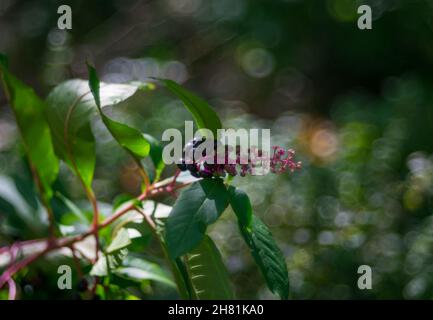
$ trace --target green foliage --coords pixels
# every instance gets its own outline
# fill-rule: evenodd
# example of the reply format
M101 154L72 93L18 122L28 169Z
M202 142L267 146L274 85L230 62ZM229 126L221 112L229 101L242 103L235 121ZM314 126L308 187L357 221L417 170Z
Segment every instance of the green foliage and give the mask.
M266 225L257 217L253 215L252 230L241 229L242 234L246 242L250 248L251 252L265 279L267 284L271 291L279 295L281 299L287 299L289 292L289 281L287 268L283 253L281 251L278 247L271 233Z
M150 147L148 142L143 136L141 132L124 124L120 123L109 118L102 112L100 98L100 82L97 76L96 71L92 66L88 65L89 75L89 86L90 88L103 121L112 135L122 147L128 150L132 155L138 159L145 157L148 155Z
M266 225L257 217L253 215L250 201L246 193L241 190L230 187L229 191L230 195L230 203L238 219L239 228L245 241L250 248L253 256L263 275L270 290L279 295L281 299L287 299L289 292L289 283L287 267L283 254L277 245L271 233Z
M245 192L240 189L233 186L228 187L229 197L230 204L237 217L239 221L239 225L246 229L250 229L252 224L253 217L253 213L251 204L248 196Z
M81 80L69 80L55 87L49 95L47 99L47 117L52 131L54 142L56 152L60 158L64 160L80 178L86 187L90 188L92 183L96 160L95 147L95 140L91 128L91 121L96 112L97 107L92 99L87 81ZM131 97L139 90L139 87L134 85L114 84L102 84L99 92L100 108L111 105L114 106ZM122 125L116 128L121 140L127 142L136 141L136 133L131 134L131 130L125 129ZM132 150L137 150L137 145L133 143ZM143 149L137 152L143 152Z
M152 218L156 222L166 219L163 231L166 239L160 239L163 250L168 250L171 265L179 291L184 298L201 299L234 299L228 274L218 249L206 233L207 226L215 222L230 203L238 218L240 230L264 276L270 289L287 299L288 289L287 271L283 257L266 226L252 214L252 208L246 193L234 187L227 189L222 179L204 179L193 183L190 187L183 191L168 215L167 207L151 201L143 202L124 194L115 199L113 209L117 212L126 206L142 210ZM56 87L47 99L48 110L44 109L45 105L31 90L20 83L2 66L3 78L20 126L24 125L23 136L35 147L30 149L30 159L36 170L44 191L49 190L48 196L52 196L51 185L57 175L58 163L51 141L50 129L45 121L45 113L49 120L54 138L56 153L69 164L82 181L84 187L90 190L95 166L95 142L91 129L91 122L96 109L112 136L141 166L140 159L150 155L155 167L155 181L159 178L164 165L162 159L162 148L154 138L126 125L108 118L101 109L108 105L115 105L131 97L138 90L136 86L100 84L94 68L89 66L89 92L81 80L68 81ZM142 239L150 230L143 230L136 224L137 216L143 218L136 211L125 215L108 231L101 233L101 237L108 243L97 261L90 270L90 275L104 277L113 294L119 295L118 278L140 282L151 280L174 286L172 282L158 266L143 259L128 258L128 248L134 245L129 232L137 231ZM215 130L221 127L221 122L206 103L171 81L163 80L164 84L182 99L200 127ZM75 218L69 222L85 224L89 221L81 209L61 193L57 192L57 197ZM15 216L10 220L22 229L26 222L15 219L16 211L7 201L0 198L0 206ZM40 165L42 156L31 150L43 150L54 165L48 168ZM58 225L64 235L75 234L67 226ZM31 126L36 123L44 136L37 136ZM153 231L156 238L160 237L159 227ZM30 116L34 117L38 121L30 121ZM93 102L88 96L90 92L93 96ZM68 220L66 215L61 221Z
M215 138L217 135L217 129L221 129L222 127L221 121L215 111L210 107L208 103L199 97L195 95L181 86L175 82L171 80L165 79L160 79L161 83L164 84L167 89L181 99L185 106L192 115L197 125L201 129L209 129L213 134Z
M205 236L198 246L188 253L185 256L184 260L187 271L192 293L192 298L198 300L221 299L234 299L234 295L228 273L224 264L220 253L211 238L207 236Z
M127 257L123 263L124 266L121 267L116 270L116 275L139 282L146 280L150 280L159 282L173 288L175 287L175 284L167 273L160 266L155 263L150 262L143 259L132 257Z
M138 159L148 156L150 148L150 144L139 131L126 125L113 120L102 114L101 116L104 123L107 127L113 136L118 142L122 147L129 151L132 155Z
M100 90L100 82L95 70L92 66L88 65L89 81L89 86L94 98L103 122L112 135L121 146L130 153L140 167L142 166L140 160L141 159L146 157L150 154L150 155L155 167L155 180L158 180L161 173L164 167L164 164L162 160L162 148L157 140L147 134L142 133L136 129L122 123L112 120L104 114L101 107Z
M45 105L43 101L35 94L33 89L25 85L16 78L7 70L5 61L7 59L3 56L0 66L0 70L6 95L10 101L20 131L27 156L38 180L39 186L43 195L47 200L53 196L52 185L56 178L58 173L59 164L54 152L50 131L44 115Z
M126 249L131 243L128 232L125 228L121 228L114 236L109 244L106 249L104 253L93 266L90 272L91 275L98 276L108 276L121 265L122 261L128 254L128 250Z
M166 241L170 255L174 258L185 254L198 245L203 238L208 225L216 221L228 205L228 196L227 191L223 183L220 179L206 179L194 183L187 189L182 192L173 207L173 209L166 223Z
M111 254L128 246L131 242L128 233L126 229L123 228L118 231L113 239L109 245L106 249L106 253Z

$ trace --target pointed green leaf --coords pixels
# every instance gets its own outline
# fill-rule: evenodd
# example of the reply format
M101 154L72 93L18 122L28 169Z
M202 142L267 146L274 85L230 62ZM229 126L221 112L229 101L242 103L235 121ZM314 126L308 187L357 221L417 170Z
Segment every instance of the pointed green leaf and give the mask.
M100 81L98 75L97 77L96 69L88 63L87 63L89 78L89 87L91 91L95 101L96 105L99 109L101 108L100 93Z
M180 85L175 82L171 80L165 79L160 79L160 80L168 90L174 94L180 99L181 99L185 106L192 115L197 125L200 129L204 128L209 129L213 133L216 138L217 135L217 129L222 129L222 124L217 114L213 109L206 101L187 90Z
M104 123L112 135L121 146L128 151L131 155L137 159L140 159L149 156L150 144L144 137L142 133L136 129L129 126L116 121L112 120L103 114L101 114Z
M192 298L199 300L207 300L222 299L227 300L234 299L234 296L228 272L222 260L221 254L211 239L206 235L199 245L184 257L185 265L188 273L192 291Z
M270 290L278 295L283 299L288 299L289 283L287 268L284 257L274 240L271 233L265 224L257 217L252 214L252 207L248 195L243 191L232 186L229 186L229 194L230 204L238 219L238 224L242 234L247 244L250 248L253 256L263 275Z
M250 248L253 256L263 275L270 290L274 293L279 295L281 299L287 299L289 291L289 281L287 268L284 256L280 249L279 249L268 228L258 217L253 216L251 230L249 230L240 226L243 237Z
M203 238L208 225L216 221L228 205L228 196L227 191L223 183L220 179L205 179L194 183L187 189L183 191L174 205L171 213L166 222L166 240L168 249L171 257L175 258L186 253L198 245Z
M164 167L164 164L162 160L162 148L157 140L149 135L141 133L140 131L136 129L111 119L105 115L100 107L100 83L96 71L92 66L88 65L89 77L89 86L94 98L95 102L99 109L103 122L112 135L120 145L134 157L140 165L139 160L150 155L155 167L155 180L158 180L161 173Z
M52 190L51 186L57 177L59 165L57 157L55 155L50 130L44 115L45 104L35 93L33 89L27 86L12 75L6 68L5 58L1 58L0 70L6 95L10 101L10 104L14 112L19 130L22 137L26 153L33 168L41 187L41 191L46 199L52 198Z

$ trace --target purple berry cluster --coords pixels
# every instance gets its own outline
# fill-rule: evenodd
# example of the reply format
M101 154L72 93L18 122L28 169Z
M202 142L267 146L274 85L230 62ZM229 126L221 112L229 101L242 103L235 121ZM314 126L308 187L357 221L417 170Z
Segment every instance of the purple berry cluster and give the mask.
M183 156L178 162L178 168L182 171L189 171L192 176L199 178L225 177L226 175L235 176L239 174L242 178L248 174L252 174L254 166L254 157L259 157L269 164L270 171L274 173L281 173L287 170L293 171L301 168L301 162L294 162L295 151L291 149L286 150L277 146L273 146L273 154L266 159L263 159L261 150L255 149L248 149L248 154L241 154L241 148L237 145L235 154L236 158L230 158L231 150L230 146L224 146L225 150L224 159L220 158L217 152L217 148L220 144L219 140L207 141L203 136L202 138L196 138L187 143L183 151ZM206 154L206 150L204 147L201 154L197 158L196 149L204 143L209 144L207 149L214 149L210 154Z
M207 155L205 149L199 157L195 157L196 149L204 143L211 143L207 142L205 137L201 138L195 138L187 143L184 148L182 157L177 164L179 169L182 171L189 171L192 176L199 178L209 178L213 177L215 172L215 168L211 165L206 162L213 155ZM218 143L216 140L212 142L213 144L213 149L215 154Z
M300 161L296 162L294 161L295 151L292 149L285 150L284 148L277 146L272 146L273 153L270 159L270 168L271 172L276 173L281 173L289 170L293 173L296 169L300 169L302 167L302 163Z

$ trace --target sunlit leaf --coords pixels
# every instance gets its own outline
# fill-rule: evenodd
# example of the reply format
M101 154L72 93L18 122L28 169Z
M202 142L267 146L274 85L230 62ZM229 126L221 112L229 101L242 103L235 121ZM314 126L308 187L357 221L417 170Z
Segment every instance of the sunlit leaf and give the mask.
M47 118L52 131L55 149L58 156L62 158L82 180L85 185L90 188L93 178L96 157L95 154L95 140L91 128L91 119L97 113L97 108L92 95L90 91L88 82L84 80L69 80L55 87L49 95L47 99ZM109 84L101 83L99 92L101 108L112 105L116 105L126 100L134 95L140 89L137 85L119 84ZM124 134L128 137L128 133Z
M109 246L107 247L106 251L108 254L113 253L128 246L131 242L128 232L125 228L121 228L117 233L114 238L111 242Z
M51 187L57 176L59 167L59 163L54 151L50 130L45 117L44 112L46 106L44 102L35 94L34 90L23 83L13 76L6 68L5 58L2 58L3 63L0 63L0 70L6 95L14 112L16 120L30 164L33 169L43 196L48 200L52 197L52 189Z
M161 83L171 92L181 99L187 109L192 115L198 127L202 130L202 128L209 129L213 134L215 138L217 135L217 129L222 129L222 123L217 114L207 102L201 98L195 95L191 92L175 82L171 80L165 79L160 79Z
M192 298L199 300L222 299L234 299L234 296L228 273L224 264L220 253L211 239L206 235L199 245L186 255L184 259L192 289Z
M90 272L90 275L97 276L106 276L121 266L122 261L128 253L128 249L121 249L112 254L103 254L93 266Z
M162 159L162 148L157 140L149 135L141 133L140 131L127 125L111 119L104 114L101 107L100 88L100 82L95 70L92 66L88 65L89 79L89 86L94 97L96 105L98 106L103 122L114 138L119 144L135 158L141 167L139 160L150 155L155 167L155 180L158 180L162 170L163 170L164 166Z

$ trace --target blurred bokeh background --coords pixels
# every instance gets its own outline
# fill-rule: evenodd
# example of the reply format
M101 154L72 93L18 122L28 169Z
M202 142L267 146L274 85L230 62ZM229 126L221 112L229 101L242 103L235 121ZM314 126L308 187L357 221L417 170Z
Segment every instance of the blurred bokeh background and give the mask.
M320 298L340 299L375 298L433 298L433 0L92 0L59 1L51 0L0 0L0 51L8 54L12 71L44 97L57 84L67 79L87 77L86 59L94 62L103 81L117 83L146 80L151 76L170 78L183 84L208 100L223 119L225 127L241 128L272 128L272 144L295 148L304 168L293 174L238 178L232 182L249 192L255 211L270 227L285 255L291 280L291 297L295 299ZM234 283L238 298L274 298L267 289L240 236L233 215L228 212L209 230L222 252ZM97 123L94 129L98 139L98 159L95 183L96 194L102 202L111 203L117 194L138 192L139 179L127 155L122 152ZM159 138L165 128L182 128L189 115L174 98L162 90L155 90L110 113ZM0 199L13 197L11 182L35 208L13 118L2 91L0 95ZM44 298L59 294L48 286L50 275L40 268L35 276L35 283L23 284L26 298ZM58 185L72 200L85 200L75 178L63 167ZM370 4L373 14L373 30L357 29L357 7L362 4ZM72 30L57 30L57 7L66 3L72 7ZM357 269L363 263L373 268L373 290L359 290ZM40 235L35 222L31 231L11 232L16 240ZM11 235L0 234L0 241L10 241ZM161 292L157 298L172 297L172 293ZM169 167L163 175L168 176L175 170ZM0 214L6 215L2 199ZM169 205L173 199L160 199Z

